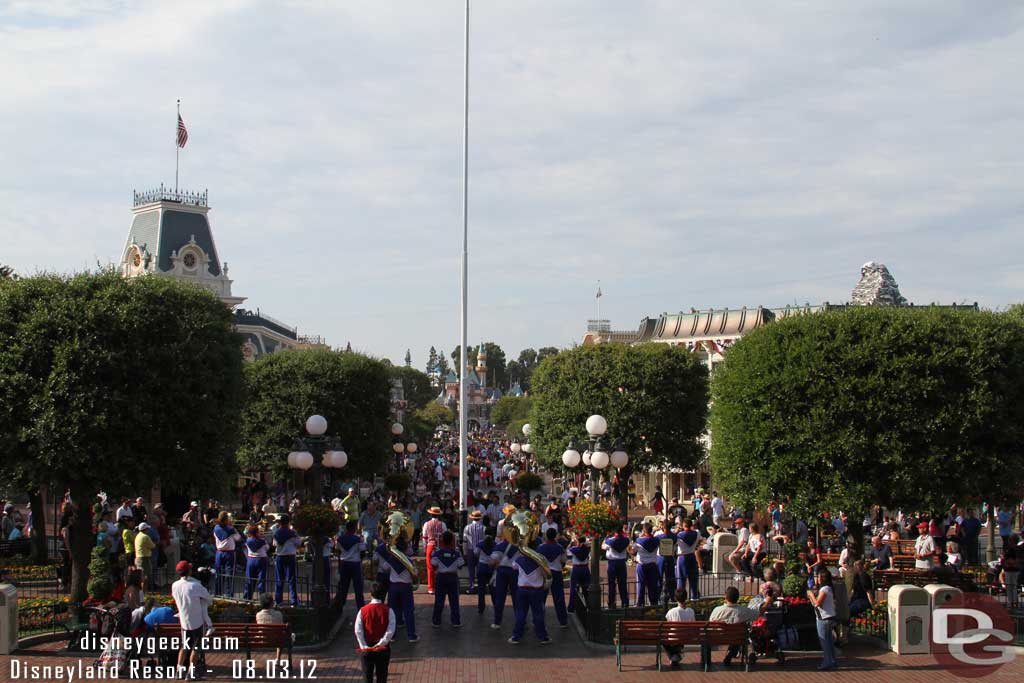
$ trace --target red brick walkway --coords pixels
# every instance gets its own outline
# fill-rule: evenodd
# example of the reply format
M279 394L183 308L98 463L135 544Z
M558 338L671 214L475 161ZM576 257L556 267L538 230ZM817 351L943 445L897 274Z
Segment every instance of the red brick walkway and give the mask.
M463 628L454 631L447 623L439 630L430 625L431 595L417 594L417 630L421 641L410 645L400 628L393 649L390 680L400 683L516 683L536 681L584 681L588 683L627 683L698 678L719 681L768 681L784 683L795 681L900 681L931 683L962 680L939 667L931 656L898 657L876 648L855 644L846 649L838 672L822 674L816 671L817 657L790 657L783 669L772 659L757 663L748 675L739 666L727 669L719 665L707 676L699 669L697 653L687 653L681 671L655 671L653 650L626 653L622 674L616 672L614 653L606 648L588 648L573 629L558 629L550 607L548 613L549 632L555 643L541 647L529 627L521 645L508 644L514 614L507 606L502 630L490 630L490 608L481 616L476 614L475 599L461 597ZM333 645L316 653L296 653L294 671L299 671L299 660L316 660L316 681L362 681L362 674L354 652L354 639L349 621ZM51 644L20 651L11 657L0 657L0 682L12 681L10 659L33 665L73 664L78 659L57 655L57 644ZM207 662L214 669L206 680L232 680L231 662L237 655L210 655ZM1024 681L1024 651L1015 661L984 680L1001 681ZM256 653L257 673L265 673L266 652ZM720 663L723 653L715 652L714 661Z

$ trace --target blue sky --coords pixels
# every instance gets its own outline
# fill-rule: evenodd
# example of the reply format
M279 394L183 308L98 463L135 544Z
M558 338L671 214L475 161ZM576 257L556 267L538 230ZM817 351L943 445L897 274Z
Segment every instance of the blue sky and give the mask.
M524 346L567 345L580 339L602 280L602 312L618 329L634 329L642 317L680 309L847 301L865 260L886 263L910 301L974 302L995 308L1024 299L1024 161L1024 5L1016 2L704 2L589 0L486 2L474 3L471 57L470 340L496 340L512 357ZM0 1L0 239L0 259L22 272L80 270L118 259L130 220L131 191L173 181L175 101L179 97L191 140L182 154L182 186L209 190L215 238L245 303L328 340L400 361L408 347L421 368L430 345L449 351L458 341L461 229L463 4L457 0L403 1L139 3Z

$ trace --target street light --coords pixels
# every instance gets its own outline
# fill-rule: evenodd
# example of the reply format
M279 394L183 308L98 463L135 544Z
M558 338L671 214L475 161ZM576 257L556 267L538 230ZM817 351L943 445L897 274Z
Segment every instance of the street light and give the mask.
M287 461L289 467L301 472L305 485L307 471L312 470L312 481L305 492L307 500L315 504L322 503L323 470L327 469L331 474L331 485L333 489L333 471L347 466L348 454L337 444L335 439L325 436L327 428L327 421L322 415L312 415L306 420L305 427L307 435L296 439L296 449L288 454ZM313 563L311 597L315 609L325 609L327 604L326 590L323 584L322 539L314 539L312 551Z
M613 447L609 449L606 436L607 422L604 417L596 414L588 418L585 425L588 435L588 448L581 454L576 439L572 438L562 457L563 465L568 469L573 469L582 464L590 468L591 500L597 502L598 474L610 465L619 469L625 468L629 460L621 439L616 439ZM588 592L588 611L591 632L596 632L601 595L599 580L599 540L596 536L591 539L590 568L591 572L591 580Z
M397 466L400 470L402 462L401 454L406 453L411 455L416 453L418 449L418 445L414 442L402 443L404 442L400 439L393 444L393 450L396 456ZM391 427L392 434L396 437L400 437L404 432L404 427L401 423L395 422Z

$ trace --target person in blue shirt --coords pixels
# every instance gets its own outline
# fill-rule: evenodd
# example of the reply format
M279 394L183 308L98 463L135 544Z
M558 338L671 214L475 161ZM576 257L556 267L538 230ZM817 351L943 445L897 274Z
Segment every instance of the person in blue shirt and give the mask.
M630 542L620 527L614 535L605 539L602 545L607 561L608 591L608 609L616 609L616 590L617 588L624 608L629 606L629 601L627 589L627 575L626 568L627 552L630 546Z
M337 546L339 550L339 566L338 601L343 609L348 597L349 587L351 585L357 609L361 609L364 605L363 573L362 568L361 553L366 550L366 545L363 539L358 533L358 521L350 520L346 523L344 531L337 537Z
M637 606L643 606L647 603L653 606L658 604L660 589L660 573L658 569L658 551L660 542L653 534L653 526L649 523L645 523L642 528L642 532L633 543L632 550L636 554L638 571Z
M975 517L974 511L969 509L960 526L963 538L963 548L966 561L970 564L978 564L979 560L978 551L979 550L978 541L982 526L980 520Z
M494 601L494 589L491 580L494 574L494 566L490 563L495 544L494 536L486 535L482 541L478 543L472 551L476 554L478 560L476 572L476 587L478 598L478 614L483 614L485 609L486 597L490 595L493 607Z
M538 546L537 550L548 562L551 573L551 583L549 589L553 605L559 625L563 628L568 628L568 619L564 584L562 571L563 565L567 558L565 549L556 541L557 535L557 529L549 528L545 534L545 542Z
M672 523L668 518L662 521L662 528L654 537L659 543L659 557L660 579L663 590L663 604L671 604L675 596L676 586L675 572L676 558L675 551L677 538L675 533L671 531ZM672 554L668 556L662 554L661 545L664 539L670 539L672 546Z
M998 532L1002 540L1001 548L1005 548L1009 547L1009 538L1012 532L1013 522L1013 514L1012 510L1002 506L997 513Z
M276 604L281 604L283 595L284 583L288 582L290 592L291 604L295 606L298 602L296 583L296 575L297 567L296 556L297 548L300 543L300 537L290 526L290 516L282 515L279 520L279 528L274 532L273 543L275 550L275 569L276 577L275 600Z
M567 612L574 612L575 601L580 587L589 587L591 579L591 573L589 565L591 548L587 539L581 536L576 536L566 552L571 560L569 604L567 608Z
M157 626L161 624L179 623L178 617L175 613L173 608L165 606L153 608L143 619L144 623L150 630L155 632Z
M244 599L248 600L252 599L254 589L258 594L263 594L266 589L266 581L268 566L269 545L261 536L258 528L254 524L246 529L247 538L244 545L246 556L246 584L244 592Z
M503 540L493 546L490 563L495 567L495 584L493 602L494 621L491 625L491 629L500 629L502 621L506 596L511 596L513 610L517 604L517 571L514 564L514 559L518 552L518 548L507 541Z
M465 564L462 555L455 547L454 534L450 531L444 531L440 540L440 548L434 551L431 556L431 563L434 569L435 581L435 590L432 623L434 627L440 627L445 602L447 598L450 608L451 623L454 628L461 627L461 622L459 604L459 581L458 570Z
M214 591L215 596L222 594L222 587L231 586L231 594L234 594L233 586L235 559L235 543L242 541L242 537L233 526L228 512L224 511L219 513L218 522L214 527L213 532L216 548L215 565L216 575Z
M515 613L515 623L512 635L508 642L512 644L518 644L524 635L526 623L527 613L531 613L533 626L541 644L548 644L552 642L546 630L544 611L546 592L544 588L545 576L544 567L522 552L518 552L513 559L517 574L516 582L517 588L517 597L514 605ZM543 562L545 558L538 558Z
M391 551L390 546L377 537L378 544L375 551L379 556L381 565L385 565L389 572L388 589L388 605L396 613L396 623L399 627L405 623L407 636L410 643L418 642L419 638L416 632L415 619L415 608L412 589L413 578L407 568ZM395 542L395 549L403 553L407 552L408 542L403 532Z
M699 571L696 554L699 550L701 539L699 532L694 529L691 520L683 520L683 530L677 534L678 556L676 570L676 590L684 588L684 582L689 584L689 593L692 600L699 599Z

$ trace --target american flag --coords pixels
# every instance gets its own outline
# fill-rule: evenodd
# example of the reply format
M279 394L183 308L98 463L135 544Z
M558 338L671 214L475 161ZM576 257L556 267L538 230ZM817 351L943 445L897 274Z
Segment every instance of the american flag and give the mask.
M180 148L184 148L188 140L188 134L184 123L179 112L178 116L177 133L177 146Z

